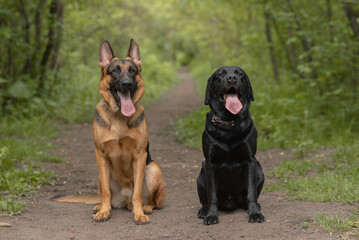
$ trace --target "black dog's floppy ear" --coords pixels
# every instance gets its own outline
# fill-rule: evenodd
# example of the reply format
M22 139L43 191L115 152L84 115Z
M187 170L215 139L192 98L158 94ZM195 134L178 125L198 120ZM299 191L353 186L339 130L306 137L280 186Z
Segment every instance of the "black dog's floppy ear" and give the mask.
M245 78L248 88L248 96L252 102L253 100L254 102L254 98L251 84L249 78L247 74L245 74Z
M212 74L209 79L208 79L206 88L205 93L205 105L208 105L209 104L210 96L210 91L209 93L210 89L209 91L210 87L210 84L212 80L213 76L213 74Z
M106 67L110 62L113 57L114 57L114 53L110 45L110 43L105 40L101 43L101 44L99 48L99 61L98 65L102 68Z

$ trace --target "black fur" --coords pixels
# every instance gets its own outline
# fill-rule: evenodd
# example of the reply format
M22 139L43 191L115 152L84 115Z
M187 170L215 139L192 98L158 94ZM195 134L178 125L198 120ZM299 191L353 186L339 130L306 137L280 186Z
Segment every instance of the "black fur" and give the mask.
M144 116L144 112L142 112L139 117L128 125L129 128L131 128L139 126L142 122L144 118L145 114Z
M249 111L250 104L254 99L251 85L247 74L238 67L233 66L229 67L222 67L215 71L208 80L205 96L205 104L209 105L211 110L207 115L205 129L202 136L202 146L205 159L202 164L202 168L197 179L197 188L199 197L202 207L198 212L198 217L202 219L204 224L207 225L218 223L218 218L219 210L233 210L237 208L242 208L248 210L249 218L249 222L262 222L266 219L261 213L261 208L257 201L264 183L264 175L261 167L255 156L257 148L257 132ZM236 93L243 106L239 113L235 115L228 111L225 107L225 102L222 94L230 93ZM213 114L217 116L223 121L234 121L236 124L230 129L222 128L211 121Z
M146 166L152 162L153 161L150 154L149 149L149 141L148 144L146 148L147 156L146 162Z
M96 109L95 116L95 120L99 126L107 128L109 128L109 124L100 116L97 110Z

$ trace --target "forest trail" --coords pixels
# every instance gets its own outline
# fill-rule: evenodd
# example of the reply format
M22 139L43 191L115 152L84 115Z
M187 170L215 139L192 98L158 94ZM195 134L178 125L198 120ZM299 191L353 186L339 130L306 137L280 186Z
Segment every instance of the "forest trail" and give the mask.
M203 157L201 149L192 149L182 146L171 133L177 118L185 115L197 109L204 102L195 90L193 79L188 74L187 69L182 69L179 74L181 81L169 91L163 94L159 100L146 110L146 116L149 127L150 145L150 151L153 159L160 163L167 183L167 199L163 209L155 210L150 217L151 222L146 225L135 225L131 212L123 209L112 209L111 218L108 222L98 223L92 221L92 205L52 202L50 198L57 194L84 193L97 193L98 173L94 150L91 124L76 124L63 126L60 136L55 142L56 148L53 152L67 158L66 162L61 164L45 163L47 169L54 170L58 179L54 181L52 185L44 186L29 200L27 211L17 217L10 217L0 216L0 222L6 222L11 223L12 227L0 228L0 239L153 239L311 239L328 239L337 237L321 230L317 225L310 223L309 228L303 229L303 223L307 220L311 220L316 215L321 213L336 214L349 216L353 210L353 206L334 203L324 203L293 201L286 200L283 192L265 192L261 194L259 201L262 207L262 212L268 220L262 224L256 223L248 223L248 214L243 210L237 210L233 212L220 212L218 225L204 226L201 219L196 217L200 205L197 194L195 180L198 174ZM287 157L288 152L277 149L258 152L257 158L261 163L265 173L275 165Z

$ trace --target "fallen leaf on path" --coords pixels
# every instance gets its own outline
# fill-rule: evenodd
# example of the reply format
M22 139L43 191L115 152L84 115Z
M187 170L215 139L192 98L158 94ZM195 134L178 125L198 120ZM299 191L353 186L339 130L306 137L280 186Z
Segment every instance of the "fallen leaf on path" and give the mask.
M0 227L11 227L11 224L4 222L0 222Z

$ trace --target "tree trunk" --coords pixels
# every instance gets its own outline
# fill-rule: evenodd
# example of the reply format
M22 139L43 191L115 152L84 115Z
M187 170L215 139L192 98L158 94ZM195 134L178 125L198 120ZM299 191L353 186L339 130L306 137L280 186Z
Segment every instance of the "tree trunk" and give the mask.
M19 11L24 21L23 29L24 31L24 41L27 45L28 48L30 48L30 24L29 20L23 0L19 0ZM31 61L30 54L26 54L25 62L22 70L22 74L26 74L29 72L31 65Z
M265 22L266 38L268 43L270 56L271 62L272 63L273 75L276 81L278 82L279 76L278 68L278 64L274 51L271 29L270 24L270 11L265 9L264 12L265 18Z
M39 83L37 89L37 95L40 95L40 92L44 89L45 85L44 78L45 80L46 70L47 64L54 46L54 34L55 16L57 9L57 0L52 0L50 5L50 9L49 11L50 15L49 24L48 39L47 44L40 63L40 76Z
M32 58L33 66L31 70L31 77L34 78L39 76L39 69L38 64L39 66L39 61L38 61L41 49L42 44L41 43L42 23L42 21L41 12L43 11L46 0L38 0L38 4L37 4L34 18L35 32L34 41L35 45L34 50L32 53Z
M344 5L344 10L347 17L349 21L349 25L350 25L354 34L355 38L359 41L359 25L357 19L358 17L359 19L359 12L358 12L353 9L354 5L354 3L349 2L345 2Z
M307 37L302 34L301 33L300 37L302 45L305 51L308 52L308 60L310 63L313 59L312 55L310 53L311 48L311 44L307 38ZM300 22L296 12L292 4L291 0L286 0L290 10L292 11L297 28L297 31L303 31L303 28Z
M34 23L35 21L35 51L36 53L40 51L41 47L41 40L40 42L41 36L41 30L42 24L41 11L45 3L45 0L39 0L36 9Z
M54 40L54 49L51 60L50 65L50 69L53 70L54 70L57 62L57 59L61 43L62 31L62 23L63 11L63 7L62 0L58 0L57 3L56 17L57 23L56 34Z
M357 20L359 17L359 12L354 10L354 3L349 2L345 2L344 5L344 10L347 17L349 21L349 24L353 32L354 36L357 41L359 41L359 25ZM358 67L358 63L354 65L353 70L352 85L354 92L353 100L356 102L358 98L357 97L358 81L359 71ZM353 56L353 62L357 62L359 52L356 49L356 55Z
M50 63L50 69L55 72L53 81L49 89L49 94L51 95L53 91L55 85L57 85L59 79L58 78L58 72L60 68L59 64L57 64L57 61L61 43L62 35L62 27L63 7L62 0L58 0L57 5L57 21L56 36L54 42L54 48L52 56Z
M332 7L331 0L326 0L327 8L327 18L329 25L329 34L330 42L333 43L333 39L334 39L333 35L333 31L332 14Z

